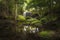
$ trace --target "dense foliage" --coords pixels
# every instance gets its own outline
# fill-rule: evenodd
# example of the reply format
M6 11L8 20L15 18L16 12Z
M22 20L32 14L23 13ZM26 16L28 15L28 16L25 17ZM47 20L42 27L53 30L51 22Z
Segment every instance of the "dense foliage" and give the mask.
M0 40L60 40L60 0L0 0ZM32 12L31 13L31 15L30 16L26 16L26 17L22 14L26 11Z

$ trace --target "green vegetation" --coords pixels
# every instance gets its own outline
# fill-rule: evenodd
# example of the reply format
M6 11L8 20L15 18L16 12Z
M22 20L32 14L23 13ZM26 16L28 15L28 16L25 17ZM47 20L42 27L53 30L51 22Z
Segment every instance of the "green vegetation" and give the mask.
M42 31L41 33L40 31L40 36L45 37L52 37L55 33L52 31Z
M0 40L60 40L60 0L0 0ZM25 16L22 14L26 11L29 11L27 12L32 14L31 15L29 14L25 14Z

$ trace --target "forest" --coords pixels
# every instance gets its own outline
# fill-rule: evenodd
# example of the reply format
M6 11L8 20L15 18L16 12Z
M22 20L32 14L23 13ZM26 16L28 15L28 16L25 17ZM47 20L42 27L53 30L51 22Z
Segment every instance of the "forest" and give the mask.
M60 0L0 0L0 40L60 40Z

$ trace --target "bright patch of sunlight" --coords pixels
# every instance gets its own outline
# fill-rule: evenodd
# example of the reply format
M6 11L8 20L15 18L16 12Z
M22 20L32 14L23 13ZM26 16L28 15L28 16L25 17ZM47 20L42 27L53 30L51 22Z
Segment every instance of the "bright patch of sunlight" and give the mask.
M26 31L26 28L24 26L24 31Z
M56 4L55 0L54 2L53 0L53 4Z
M38 32L38 28L34 27L29 27L30 31L30 33L34 33Z
M43 10L45 8L42 7L41 9Z
M24 10L25 12L27 4L28 3L24 3L23 11Z
M32 1L33 0L26 0L27 2L28 3Z
M24 2L23 10L25 11L28 4L29 3L33 0L24 0L27 2Z
M30 26L24 26L24 28L28 28Z
M29 31L31 33L35 33L39 31L39 29L35 27L29 26L24 26L23 30L25 31Z
M36 9L34 8L30 8L29 11L34 11Z

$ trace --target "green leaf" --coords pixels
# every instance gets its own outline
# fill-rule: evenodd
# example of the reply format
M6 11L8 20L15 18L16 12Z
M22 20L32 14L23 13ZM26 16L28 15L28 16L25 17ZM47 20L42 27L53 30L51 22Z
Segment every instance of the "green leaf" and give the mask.
M26 19L24 16L20 15L19 14L17 20L23 21L27 20Z
M51 37L56 33L53 31L42 31L38 34L42 37Z

